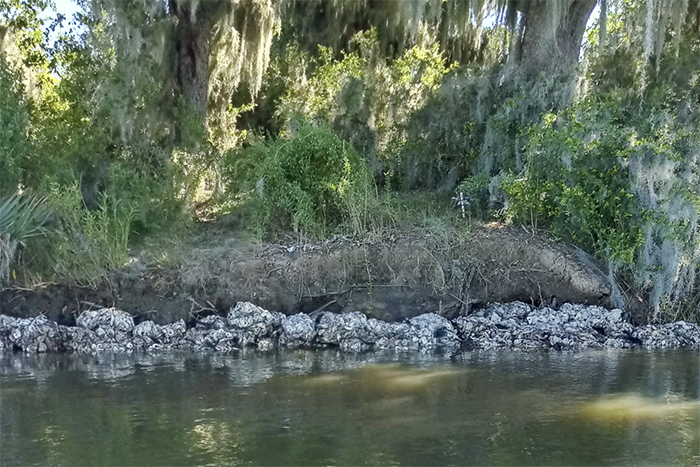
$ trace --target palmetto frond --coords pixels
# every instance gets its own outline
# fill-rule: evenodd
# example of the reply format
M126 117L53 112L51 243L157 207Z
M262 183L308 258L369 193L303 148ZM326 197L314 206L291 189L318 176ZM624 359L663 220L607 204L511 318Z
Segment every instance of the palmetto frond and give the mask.
M46 199L41 197L30 195L13 194L0 205L0 237L6 237L24 245L27 239L45 235L48 231L46 226L50 217L50 211L46 203Z

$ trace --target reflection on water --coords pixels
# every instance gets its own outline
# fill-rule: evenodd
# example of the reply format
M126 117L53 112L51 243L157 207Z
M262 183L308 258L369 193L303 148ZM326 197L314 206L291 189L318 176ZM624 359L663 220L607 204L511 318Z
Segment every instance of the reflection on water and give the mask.
M174 353L159 355L11 355L0 358L0 465L397 465L700 465L700 355L695 351L608 351L569 353L511 352L468 352L446 355L376 353L355 355L331 351L295 351L267 354L252 351L233 355Z

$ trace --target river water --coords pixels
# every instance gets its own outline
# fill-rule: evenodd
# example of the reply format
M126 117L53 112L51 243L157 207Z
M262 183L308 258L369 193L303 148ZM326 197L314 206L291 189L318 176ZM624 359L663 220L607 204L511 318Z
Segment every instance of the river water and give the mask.
M688 351L598 351L571 353L546 352L478 351L444 355L378 353L354 355L331 351L288 351L270 354L253 351L229 355L183 353L78 355L0 356L0 466L25 465L403 465L622 465L700 466L700 353Z

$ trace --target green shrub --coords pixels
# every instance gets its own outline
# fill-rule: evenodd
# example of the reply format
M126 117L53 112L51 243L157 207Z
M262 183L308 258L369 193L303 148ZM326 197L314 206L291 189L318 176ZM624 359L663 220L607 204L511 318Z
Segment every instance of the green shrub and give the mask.
M179 163L175 162L159 171L155 171L146 164L131 160L117 162L111 165L105 193L108 200L116 200L124 206L124 210L132 213L131 226L132 232L141 235L145 235L156 232L166 232L186 227L190 222L192 215L186 211L186 204L187 198L193 188L189 186L189 180ZM126 210L125 206L131 207Z
M242 191L249 193L255 221L262 231L269 233L280 230L302 231L323 238L344 223L349 223L359 230L365 209L361 207L369 190L369 179L365 165L351 145L341 140L332 130L325 126L314 126L302 122L291 137L267 142L256 142L248 147L227 152L224 170L230 182L233 195Z
M577 244L607 262L613 272L621 268L628 270L637 288L648 292L651 303L657 310L663 302L676 302L692 292L700 249L698 226L700 182L697 177L699 140L697 135L670 120L657 124L645 118L637 122L623 119L614 103L591 106L586 101L570 111L545 115L542 122L530 128L527 136L529 143L523 150L525 170L507 178L501 187L508 197L508 212L515 221L550 230L556 235Z
M640 234L642 215L638 200L630 191L630 174L619 157L626 146L625 138L613 126L593 140L588 135L592 131L573 114L564 113L558 117L552 114L546 115L541 124L531 127L528 133L529 144L524 151L526 166L522 174L508 178L502 187L509 198L509 212L516 221L528 223L534 228L542 227L551 229L555 235L563 237L600 256L631 263L642 241Z
M461 195L465 197L468 204L464 209L469 212L470 219L474 215L478 218L484 218L488 216L489 200L488 191L488 187L491 181L491 177L486 173L483 172L478 174L467 177L461 181L455 191L457 200Z
M128 247L133 221L136 215L136 209L127 203L106 195L101 196L97 210L92 211L85 209L78 184L62 187L55 187L48 198L50 205L55 211L59 221L55 234L50 237L50 252L53 271L61 278L71 280L81 284L92 284L110 270L118 269L124 267L128 260Z

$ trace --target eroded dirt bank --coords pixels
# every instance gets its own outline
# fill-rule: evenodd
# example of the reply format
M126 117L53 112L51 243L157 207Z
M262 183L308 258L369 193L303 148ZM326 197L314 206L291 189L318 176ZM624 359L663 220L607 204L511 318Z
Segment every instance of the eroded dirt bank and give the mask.
M579 250L524 231L483 225L463 235L421 235L395 234L359 241L338 236L321 243L256 244L219 233L194 236L184 246L185 254L174 263L164 266L148 260L143 252L137 253L131 266L106 278L93 287L54 285L34 290L8 289L0 292L0 314L26 318L42 313L60 324L72 325L79 312L87 309L112 306L129 311L137 322L151 320L161 325L183 319L191 324L195 318L215 313L224 314L238 301L251 301L266 309L289 313L324 311L360 311L368 316L391 322L431 312L450 318L466 313L475 305L519 300L530 304L575 303L610 306L612 287L605 272L588 256ZM632 316L632 321L643 322L642 316Z

